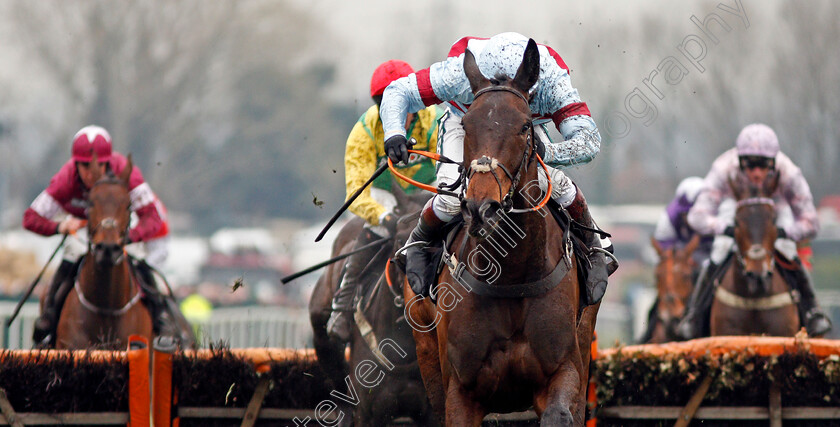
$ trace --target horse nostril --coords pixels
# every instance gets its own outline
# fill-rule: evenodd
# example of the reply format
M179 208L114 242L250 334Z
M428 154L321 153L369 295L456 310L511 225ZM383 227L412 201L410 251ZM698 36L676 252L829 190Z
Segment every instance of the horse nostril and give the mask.
M501 206L499 202L495 201L487 201L482 203L478 210L480 217L486 222L492 222Z

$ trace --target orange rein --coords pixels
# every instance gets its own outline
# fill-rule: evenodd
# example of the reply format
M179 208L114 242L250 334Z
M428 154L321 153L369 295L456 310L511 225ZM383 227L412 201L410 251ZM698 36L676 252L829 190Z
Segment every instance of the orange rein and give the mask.
M386 157L390 171L393 174L404 181L414 186L433 193L438 194L438 190L436 187L418 182L398 172L391 161L390 157ZM408 152L424 156L436 161L440 161L440 155L437 153L409 149Z
M418 182L404 175L397 171L389 157L387 157L388 166L392 174L404 181L421 189L437 194L440 194L436 187ZM543 208L547 203L551 196L553 190L553 186L550 179L548 179L548 188L542 201L536 206L523 211L536 211ZM420 155L436 161L441 161L441 154L424 151L409 149L408 152ZM547 178L549 177L548 168L538 154L534 153L536 156L538 161L545 171Z
M393 259L389 257L386 263L385 272L385 276L387 285L393 289L393 285L391 280L390 271L390 265Z

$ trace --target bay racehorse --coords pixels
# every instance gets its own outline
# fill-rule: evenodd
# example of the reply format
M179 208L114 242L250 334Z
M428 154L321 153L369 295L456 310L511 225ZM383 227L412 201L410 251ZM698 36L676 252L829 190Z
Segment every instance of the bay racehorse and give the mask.
M344 262L337 262L330 265L319 279L311 296L309 308L314 334L314 344L319 364L332 381L335 388L330 398L344 414L339 425L370 426L383 426L398 417L410 417L419 425L436 425L427 397L417 362L412 330L403 316L403 298L400 285L404 279L403 273L389 258L406 240L418 218L420 209L428 198L425 194L408 196L395 184L391 189L398 202L393 212L400 217L395 239L386 242L378 253L365 268L368 272L362 275L375 279L371 286L366 286L354 314L356 326L353 331L350 343L350 359L345 359L345 346L331 339L325 328L331 313L331 301L344 273ZM343 227L333 245L332 255L336 256L350 252L365 222L357 216Z
M778 185L779 174L769 174L761 186L753 186L743 177L728 182L737 201L734 228L735 248L730 268L722 277L716 290L711 312L711 335L740 335L763 334L778 336L794 336L800 328L798 312L790 289L777 267L777 257L774 245L777 237L776 212L772 197Z
M141 302L141 290L124 248L130 219L130 201L128 181L132 168L130 155L126 167L116 176L109 172L95 177L96 181L88 194L88 250L81 262L76 280L63 305L56 330L56 348L77 349L95 347L122 349L126 346L130 335L143 335L151 341L153 337L152 322L149 312ZM99 171L99 167L92 167L92 171ZM98 162L95 156L92 163Z
M651 238L652 245L659 257L659 261L655 269L657 300L650 321L654 323L650 329L649 336L643 340L650 343L660 343L678 340L676 329L686 310L686 305L693 288L693 280L698 266L693 257L694 252L700 244L700 236L696 235L682 248L673 247L666 249L662 248L657 239Z
M528 93L539 77L539 56L536 43L530 39L515 79L487 79L480 73L473 54L467 49L463 65L475 98L464 118L464 167L469 166L461 207L467 229L460 229L443 257L447 262L431 292L432 299L416 296L405 282L406 315L412 323L421 371L435 414L449 426L479 426L487 413L524 411L533 406L543 426L583 425L585 416L585 395L588 381L590 348L598 306L581 306L577 258L571 247L570 236L544 207L551 193L551 188L543 195L538 186L538 173L548 173L536 150Z

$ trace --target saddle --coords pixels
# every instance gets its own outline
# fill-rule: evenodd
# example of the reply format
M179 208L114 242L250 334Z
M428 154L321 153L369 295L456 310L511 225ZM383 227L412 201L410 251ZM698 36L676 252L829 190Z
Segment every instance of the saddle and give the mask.
M578 273L581 301L580 307L585 307L586 283L588 271L591 267L587 256L589 249L583 240L583 232L592 231L571 220L567 212L554 200L550 199L547 206L563 232L564 238L568 239L569 246L575 255ZM437 278L445 267L449 266L448 261L444 255L453 252L453 244L456 237L465 223L462 215L458 214L444 226L444 231L440 234L446 237L432 242L424 249L430 253L432 262L427 265L423 278L424 282L431 285L424 288L423 297L430 297L430 289L437 283ZM405 272L404 259L399 259L398 266ZM562 269L558 268L549 276L557 276L553 273L562 273ZM533 285L544 288L547 284L538 284ZM601 229L594 232L604 233ZM431 302L436 303L433 297Z

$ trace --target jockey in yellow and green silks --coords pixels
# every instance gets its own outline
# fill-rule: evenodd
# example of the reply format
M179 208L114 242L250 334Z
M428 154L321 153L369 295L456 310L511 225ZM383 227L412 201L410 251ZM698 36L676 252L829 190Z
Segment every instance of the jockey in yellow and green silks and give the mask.
M384 90L392 81L410 74L414 71L409 64L398 60L389 60L378 66L372 77L370 91L374 103L358 120L348 136L345 153L346 198L351 197L373 174L378 167L387 161L384 145L384 132L379 113L379 106ZM349 207L350 211L365 220L365 227L356 241L355 248L361 247L381 238L393 235L397 219L392 211L396 205L396 200L391 191L393 180L407 193L413 193L419 189L401 180L394 178L390 171L385 171L367 187ZM352 304L360 279L359 274L380 248L374 247L351 256L348 260L344 279L334 298L332 315L328 324L329 333L342 341L348 341L350 334L351 318L346 314L352 310ZM416 141L412 149L433 152L437 151L438 121L444 111L434 105L407 115L405 129L407 137ZM436 165L431 159L411 153L407 164L394 165L401 174L425 184L433 184L436 178Z

